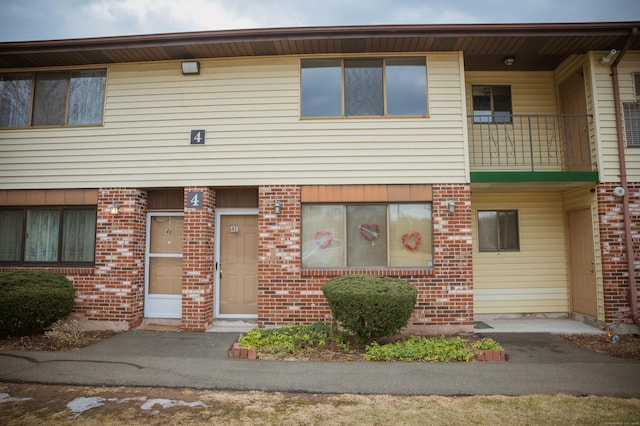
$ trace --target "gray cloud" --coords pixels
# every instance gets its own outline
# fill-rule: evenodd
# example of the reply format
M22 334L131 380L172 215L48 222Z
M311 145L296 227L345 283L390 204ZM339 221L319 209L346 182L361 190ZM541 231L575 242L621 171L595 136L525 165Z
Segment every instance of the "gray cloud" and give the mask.
M629 21L640 20L640 2L633 0L491 0L324 0L317 1L283 0L23 0L4 0L0 17L0 41L34 40L210 30L239 28L342 25L393 24L558 22Z

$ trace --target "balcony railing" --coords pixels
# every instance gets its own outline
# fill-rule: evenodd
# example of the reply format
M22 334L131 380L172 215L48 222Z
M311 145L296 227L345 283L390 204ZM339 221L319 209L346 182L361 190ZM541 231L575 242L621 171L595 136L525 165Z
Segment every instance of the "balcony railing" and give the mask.
M569 114L557 115L522 115L468 116L468 123L470 150L470 162L472 170L515 171L593 171L591 147L589 136L589 115Z

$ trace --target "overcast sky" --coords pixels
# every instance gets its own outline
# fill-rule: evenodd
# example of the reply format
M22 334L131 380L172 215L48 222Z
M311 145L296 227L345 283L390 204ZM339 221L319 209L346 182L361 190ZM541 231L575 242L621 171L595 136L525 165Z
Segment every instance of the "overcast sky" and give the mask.
M640 21L640 0L635 0L0 0L0 41L42 40L210 30L305 26L391 24L517 23L566 22Z

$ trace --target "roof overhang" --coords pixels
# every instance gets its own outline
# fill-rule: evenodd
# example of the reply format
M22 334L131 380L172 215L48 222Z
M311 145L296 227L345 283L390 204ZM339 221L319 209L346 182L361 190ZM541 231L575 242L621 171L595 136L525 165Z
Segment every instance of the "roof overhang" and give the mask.
M339 26L230 30L56 40L13 42L0 43L0 68L19 68L88 65L131 62L262 56L334 54L338 55L460 51L464 52L465 70L505 70L504 56L516 57L516 62L508 70L552 70L569 56L595 50L622 49L634 27L640 27L640 22L614 22L610 23L499 24L411 25ZM630 50L640 50L640 37L631 44Z

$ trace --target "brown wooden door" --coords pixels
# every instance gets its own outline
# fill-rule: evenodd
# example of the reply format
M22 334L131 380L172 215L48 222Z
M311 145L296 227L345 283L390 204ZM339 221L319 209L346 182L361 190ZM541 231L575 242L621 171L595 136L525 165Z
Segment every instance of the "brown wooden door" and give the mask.
M258 219L256 215L225 215L220 215L220 236L219 293L219 316L241 317L245 316L249 317L257 315L258 311L257 297L258 291L257 267L258 233Z
M575 116L578 115L584 115L587 113L584 81L582 75L576 73L560 86L560 93L562 113L571 115L563 117L561 125L564 142L564 150L566 166L567 170L592 170L591 159L591 154L588 130L589 123L585 116Z
M591 213L590 208L585 208L578 210L568 212L569 239L570 253L570 271L572 311L597 317L596 281L595 274L595 264L593 234Z

